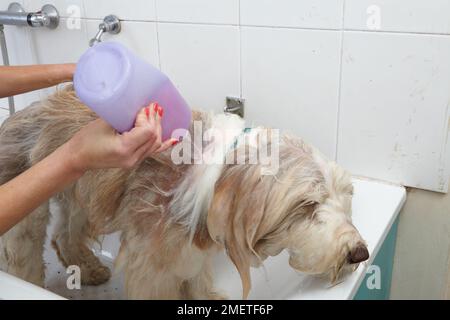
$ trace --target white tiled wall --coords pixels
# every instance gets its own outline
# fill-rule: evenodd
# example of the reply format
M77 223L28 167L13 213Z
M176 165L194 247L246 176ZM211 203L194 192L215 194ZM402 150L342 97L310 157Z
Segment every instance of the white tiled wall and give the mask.
M102 19L109 14L114 14L125 20L132 20L155 21L156 17L155 4L155 0L115 0L84 0L84 5L85 11L83 17L97 19Z
M130 48L145 60L158 67L159 63L157 31L157 27L155 22L125 21L121 22L121 32L116 35L106 34L101 38L105 41L111 40L118 41ZM98 20L86 20L87 35L86 39L92 38L97 32L100 21ZM83 43L86 48L88 40Z
M121 41L145 59L168 74L192 107L221 111L227 95L240 96L246 99L246 117L249 123L261 123L287 130L303 137L353 173L403 184L438 191L447 191L449 160L446 156L450 149L447 144L450 91L450 0L238 0L21 0L27 10L35 10L47 2L55 4L63 17L59 30L32 30L8 26L6 32L12 64L74 62L87 47L88 39L93 37L102 18L112 12L123 19L121 34L114 36L106 35L103 39ZM37 97L45 95L53 89L16 97L19 109ZM5 9L10 1L0 0L0 9ZM79 13L81 21L74 19Z
M67 18L62 18L60 22L60 28L52 30L46 28L32 29L29 31L31 36L31 50L36 62L40 64L75 62L79 57L88 47L88 38L86 32L86 21L82 20L80 23L80 29L70 29L66 26L68 22Z
M65 17L66 18L74 15L84 16L85 11L84 10L84 5L83 0L50 0L52 1L45 0L27 0L15 1L17 0L10 1L6 0L2 0L2 3L18 2L22 4L25 10L30 11L36 11L44 5L46 4L50 4L54 5L57 9L61 17Z
M2 123L9 115L9 111L5 109L1 108L0 109L0 123Z
M239 0L187 0L156 0L157 17L158 21L181 22L200 23L223 24L239 25Z
M450 83L450 63L446 62L450 56L450 39L442 36L408 35L355 32L347 32L344 38L338 153L338 161L352 169L354 173L378 177L387 180L392 180L426 189L444 188L447 180L443 175L444 163L441 158L444 153L447 133Z
M223 108L224 100L227 95L236 96L240 95L239 68L239 32L238 27L232 26L205 25L163 23L158 26L161 70L169 76L179 89L182 94L193 107L211 109L220 112Z
M339 72L341 33L336 31L315 31L295 29L289 29L242 27L241 39L242 65L242 94L246 101L246 114L248 119L258 124L269 124L277 128L282 128L302 136L308 141L314 144L331 158L335 156L338 96L339 92Z
M345 29L367 30L367 18L371 16L375 18L379 15L380 25L379 31L407 32L424 33L433 33L450 34L450 21L449 17L450 7L450 0L350 0L346 0L345 9Z
M343 16L343 4L344 0L335 0L331 1L323 0L310 0L306 1L292 0L240 0L241 7L240 11L241 21L243 25L303 28L334 29L341 29Z

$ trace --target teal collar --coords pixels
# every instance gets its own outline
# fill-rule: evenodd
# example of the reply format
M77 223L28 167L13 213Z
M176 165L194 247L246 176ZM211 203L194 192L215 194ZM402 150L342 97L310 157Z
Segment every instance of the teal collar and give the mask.
M247 127L243 129L241 133L237 136L236 137L233 144L233 149L236 149L239 141L240 137L250 132L252 128L248 127Z

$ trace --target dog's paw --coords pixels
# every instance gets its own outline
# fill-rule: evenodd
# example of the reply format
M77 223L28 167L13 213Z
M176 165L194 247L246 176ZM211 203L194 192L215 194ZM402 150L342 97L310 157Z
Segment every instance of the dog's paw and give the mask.
M102 264L101 262L87 246L78 246L75 251L71 248L65 248L67 249L62 251L56 239L52 240L52 245L56 252L59 259L64 266L75 265L80 268L81 276L81 283L84 285L99 285L105 283L110 279L111 275L110 269Z
M104 266L99 263L98 265L94 266L85 266L81 268L81 283L85 285L98 285L102 284L106 282L110 279L111 275L111 271L108 267Z

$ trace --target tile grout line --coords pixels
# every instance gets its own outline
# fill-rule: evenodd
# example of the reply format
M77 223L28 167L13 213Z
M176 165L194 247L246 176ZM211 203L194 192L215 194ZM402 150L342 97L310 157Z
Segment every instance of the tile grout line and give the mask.
M338 92L338 96L336 125L335 148L335 160L337 163L338 157L339 136L340 122L341 100L342 83L343 71L343 60L344 42L344 38L345 32L344 28L345 24L345 8L346 0L344 0L342 10L341 41L340 53L339 62L339 69Z
M450 33L432 33L422 32L406 31L402 31L382 30L384 31L376 30L360 29L356 29L348 28L350 29L345 29L342 31L347 32L364 33L381 34L385 34L404 35L408 35L429 36L450 36Z
M295 30L316 31L324 31L347 32L357 32L379 34L387 34L410 35L437 36L450 36L450 33L436 32L403 31L383 30L374 30L351 28L346 29L342 27L337 29L335 28L304 27L288 26L280 26L248 24L243 24L239 23L235 24L229 23L197 22L175 21L168 21L155 19L155 20L127 19L120 19L121 21L126 22L152 23L163 24L197 25L213 26L248 27L258 28L281 29ZM101 22L103 20L99 18L86 18L84 17L80 19L83 20L97 21ZM69 17L60 17L66 19ZM156 2L155 5L156 8Z
M243 86L242 67L242 37L241 18L241 0L238 0L238 20L239 40L239 90L240 98L243 99Z
M156 34L157 46L158 62L159 70L162 71L161 62L160 44L159 33L158 15L157 6L157 1L155 0L154 3L155 14L155 18Z

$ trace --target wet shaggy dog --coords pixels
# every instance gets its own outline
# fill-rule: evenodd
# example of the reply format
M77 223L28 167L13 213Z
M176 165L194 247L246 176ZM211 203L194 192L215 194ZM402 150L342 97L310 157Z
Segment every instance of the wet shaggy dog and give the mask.
M243 130L242 120L234 115L213 116L195 111L192 117L206 128L222 131L234 129L234 144L223 149L223 142L214 139L202 143L203 153L211 152L217 158L234 156L243 158L241 162L217 164L174 164L173 155L187 147L198 148L192 139L186 139L175 148L128 169L92 170L54 197L61 209L58 225L52 237L52 244L64 266L75 265L80 266L82 283L88 285L100 284L109 280L110 272L90 250L90 244L101 235L121 231L121 245L115 266L124 273L127 298L144 299L213 299L222 297L214 288L212 271L210 264L212 256L219 250L225 250L239 272L243 288L243 298L247 297L251 288L250 266L260 266L264 259L287 249L290 256L289 263L293 269L310 274L328 275L333 282L368 258L366 244L351 222L352 183L349 174L298 138L282 135L277 142L266 138L266 145L277 144L279 165L275 174L262 174L263 165L247 162L251 149L260 148L260 144L251 143L247 136L259 139L262 129ZM46 99L14 114L0 127L0 184L5 183L45 157L71 138L80 128L97 117L77 99L72 87L68 86ZM0 239L0 268L23 279L43 286L45 274L43 256L46 228L50 218L49 203L44 203Z

